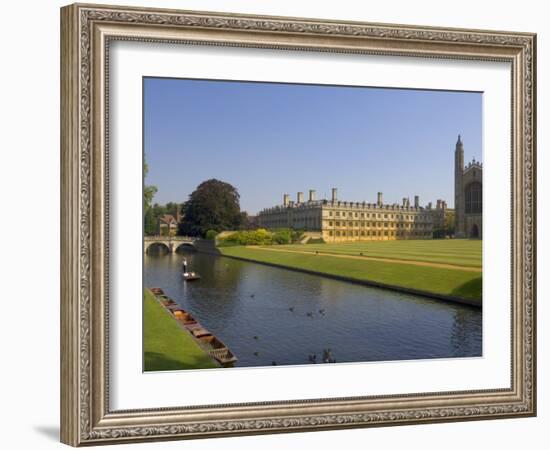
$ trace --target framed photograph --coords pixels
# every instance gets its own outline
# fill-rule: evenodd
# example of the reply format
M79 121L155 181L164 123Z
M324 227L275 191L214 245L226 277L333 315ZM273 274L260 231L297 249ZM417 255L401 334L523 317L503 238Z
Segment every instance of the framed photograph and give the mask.
M535 284L536 186L536 36L531 33L459 29L74 4L61 9L62 313L61 440L73 446L98 444L532 416L536 414Z

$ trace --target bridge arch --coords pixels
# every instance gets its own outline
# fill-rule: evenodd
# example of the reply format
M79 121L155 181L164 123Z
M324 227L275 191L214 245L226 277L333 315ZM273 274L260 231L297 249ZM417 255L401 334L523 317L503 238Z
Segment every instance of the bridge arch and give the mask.
M154 246L162 246L166 248L169 253L174 253L183 246L188 246L196 249L195 242L196 238L189 237L183 236L144 236L144 242L143 249L144 253L148 253L149 249Z
M173 244L173 252L177 254L178 250L184 248L182 247L187 247L195 251L197 250L195 245L194 242L180 242L182 243L177 242Z
M170 247L167 243L163 242L158 242L152 241L150 242L145 242L144 245L144 253L148 253L151 248L156 247L162 247L166 249L169 253L172 251Z

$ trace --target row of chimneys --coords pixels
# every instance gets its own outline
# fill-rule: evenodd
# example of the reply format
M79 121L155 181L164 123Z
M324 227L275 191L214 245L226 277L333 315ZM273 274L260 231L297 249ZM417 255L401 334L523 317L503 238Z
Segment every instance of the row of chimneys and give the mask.
M284 194L283 199L283 206L290 206L290 194ZM297 203L299 204L304 203L304 192L297 192ZM309 202L312 202L316 200L316 190L309 190ZM382 192L377 192L377 205L382 207L383 201L383 196ZM337 188L332 188L332 201L335 202L337 201ZM415 208L419 208L419 196L415 194L414 199L414 204ZM403 198L403 207L410 207L410 200L407 198ZM441 208L444 204L446 208L446 203L441 200L437 200L437 209Z
M311 189L309 191L309 197L308 202L312 202L316 200L316 191ZM283 199L283 205L285 206L289 206L291 202L290 199L290 195L288 194L284 194ZM304 203L304 193L302 192L298 192L297 195L297 203L299 204ZM337 188L332 188L332 201L337 201Z
M436 205L436 209L438 210L442 209L444 210L448 209L447 202L443 200L439 199L438 198ZM430 210L432 209L432 202L429 202L427 206L427 209Z

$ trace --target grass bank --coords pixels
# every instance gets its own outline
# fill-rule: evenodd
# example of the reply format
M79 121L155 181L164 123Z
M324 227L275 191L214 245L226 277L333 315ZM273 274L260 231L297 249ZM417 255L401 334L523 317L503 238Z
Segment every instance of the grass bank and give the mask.
M181 329L173 317L157 301L149 290L145 289L144 294L143 314L144 348L144 371L195 369L202 369L220 367L211 358L193 339L187 332Z
M482 267L482 240L452 239L442 239L440 240L406 240L384 241L355 242L331 244L311 244L306 246L286 245L277 246L278 249L294 250L298 247L300 251L329 253L354 256L360 255L390 259L447 264L468 267Z
M430 294L445 297L451 297L470 301L481 306L482 288L482 279L481 272L474 272L445 268L413 265L369 260L337 258L326 254L311 254L273 251L268 249L240 247L221 247L220 251L223 255L236 257L259 262L358 281ZM332 244L321 244L324 253L331 248ZM311 246L299 246L303 249Z

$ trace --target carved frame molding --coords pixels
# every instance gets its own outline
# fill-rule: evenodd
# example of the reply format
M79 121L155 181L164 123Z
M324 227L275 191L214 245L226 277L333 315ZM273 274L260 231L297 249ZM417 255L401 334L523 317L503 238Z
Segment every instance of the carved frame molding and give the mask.
M532 34L319 20L75 4L61 9L61 65L62 265L62 362L61 436L63 442L74 446L134 441L318 430L336 428L530 416L536 413L535 265L536 201L535 144L536 35ZM125 40L317 51L413 56L417 57L509 61L512 67L512 292L512 386L508 389L311 400L132 411L111 411L108 406L108 219L108 79L109 45L112 40Z

